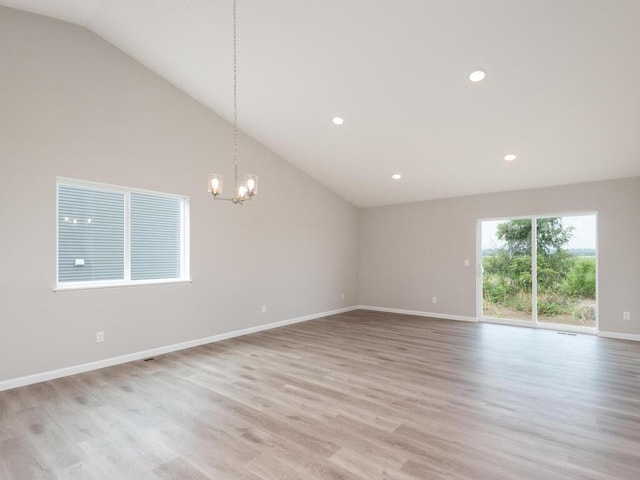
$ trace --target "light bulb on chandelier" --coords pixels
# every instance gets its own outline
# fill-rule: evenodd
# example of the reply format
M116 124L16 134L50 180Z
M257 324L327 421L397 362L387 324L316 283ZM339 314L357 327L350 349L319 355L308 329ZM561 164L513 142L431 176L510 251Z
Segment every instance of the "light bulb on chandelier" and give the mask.
M233 152L234 164L234 192L232 197L222 197L223 181L222 176L218 174L209 174L208 190L216 200L226 200L236 204L242 205L246 200L250 200L257 194L258 180L257 175L249 174L244 176L244 182L240 183L238 176L238 124L237 120L238 116L237 109L237 23L236 0L233 0L233 110L234 114L233 129L233 142L234 148Z

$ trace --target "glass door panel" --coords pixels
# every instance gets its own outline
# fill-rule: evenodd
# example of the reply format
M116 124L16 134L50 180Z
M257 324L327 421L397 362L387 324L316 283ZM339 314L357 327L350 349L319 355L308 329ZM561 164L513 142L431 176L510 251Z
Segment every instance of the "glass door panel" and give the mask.
M596 215L578 215L576 216L536 218L537 244L536 258L537 274L537 322L588 327L596 327Z
M482 221L481 227L482 243L482 316L488 318L533 321L532 301L532 219L516 219L514 220Z

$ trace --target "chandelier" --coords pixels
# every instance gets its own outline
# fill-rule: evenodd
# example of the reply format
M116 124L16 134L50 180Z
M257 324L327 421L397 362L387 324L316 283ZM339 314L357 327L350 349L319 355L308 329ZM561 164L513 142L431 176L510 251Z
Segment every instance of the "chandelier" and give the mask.
M234 115L233 120L233 149L234 171L234 194L230 197L221 197L223 184L222 176L218 174L209 174L208 190L212 195L215 200L225 200L233 203L242 205L246 200L251 200L253 196L257 194L258 178L256 175L250 174L244 176L244 181L240 182L238 172L238 130L237 121L238 117L237 110L237 25L236 0L233 0L233 111Z

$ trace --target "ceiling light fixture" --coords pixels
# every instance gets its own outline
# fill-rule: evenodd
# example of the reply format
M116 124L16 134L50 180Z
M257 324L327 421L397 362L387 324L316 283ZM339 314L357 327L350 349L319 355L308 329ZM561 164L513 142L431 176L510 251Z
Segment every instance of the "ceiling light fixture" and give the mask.
M469 80L473 82L479 82L485 79L486 75L486 71L479 69L477 69L472 72L469 76Z
M236 204L242 205L246 200L251 200L254 195L257 194L258 180L258 176L251 174L245 175L243 182L239 182L238 175L238 131L237 120L238 116L237 111L237 17L236 0L233 0L233 111L234 115L233 124L233 148L234 170L234 192L232 196L227 198L221 197L223 184L221 175L217 174L209 174L208 190L216 200L226 200Z
M507 154L503 157L505 161L513 161L518 157L514 154Z
M344 119L341 117L336 116L332 118L332 123L336 125L341 125L344 123Z
M397 173L391 176L393 180L398 180L402 178L402 175Z

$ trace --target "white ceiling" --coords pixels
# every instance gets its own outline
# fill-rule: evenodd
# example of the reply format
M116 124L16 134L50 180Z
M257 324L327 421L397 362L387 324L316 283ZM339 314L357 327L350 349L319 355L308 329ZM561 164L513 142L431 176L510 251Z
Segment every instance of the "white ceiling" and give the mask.
M238 0L239 116L242 129L356 205L368 206L640 175L640 0ZM1 4L84 25L229 120L232 112L231 63L231 0L0 0ZM475 66L487 70L486 81L472 85L467 76ZM344 116L345 124L337 128L330 122L334 115ZM504 153L517 153L516 162L504 162ZM389 177L398 171L404 177L397 182Z

